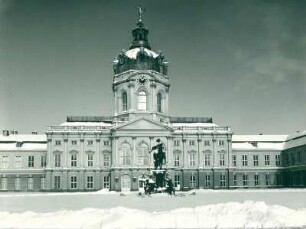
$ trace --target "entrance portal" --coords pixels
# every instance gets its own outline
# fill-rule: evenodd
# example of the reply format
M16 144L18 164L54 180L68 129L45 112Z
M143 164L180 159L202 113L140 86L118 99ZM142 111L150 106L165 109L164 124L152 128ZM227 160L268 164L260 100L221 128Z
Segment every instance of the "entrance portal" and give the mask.
M131 180L130 176L126 175L123 175L121 178L121 191L124 192L131 191Z

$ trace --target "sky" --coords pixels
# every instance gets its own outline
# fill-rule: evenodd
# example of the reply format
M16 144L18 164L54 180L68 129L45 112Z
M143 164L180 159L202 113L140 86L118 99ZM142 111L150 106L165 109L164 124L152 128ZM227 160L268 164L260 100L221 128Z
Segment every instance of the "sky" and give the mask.
M161 50L169 62L170 92L170 116L212 117L214 122L221 126L230 126L235 134L289 134L306 129L306 1L302 0L246 0L141 0L86 0L0 0L0 129L18 130L21 134L36 131L43 133L51 125L57 125L65 121L66 115L112 115L114 110L113 95L111 85L113 77L112 61L124 49L128 49L132 41L131 30L137 25L137 5L142 5L146 10L143 16L143 22L150 31L149 38L152 49L156 51Z

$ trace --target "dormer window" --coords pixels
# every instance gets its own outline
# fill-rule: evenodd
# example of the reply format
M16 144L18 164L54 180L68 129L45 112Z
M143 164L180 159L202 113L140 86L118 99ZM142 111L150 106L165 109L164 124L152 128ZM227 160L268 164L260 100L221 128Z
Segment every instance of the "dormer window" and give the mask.
M23 142L16 142L16 147L22 147Z

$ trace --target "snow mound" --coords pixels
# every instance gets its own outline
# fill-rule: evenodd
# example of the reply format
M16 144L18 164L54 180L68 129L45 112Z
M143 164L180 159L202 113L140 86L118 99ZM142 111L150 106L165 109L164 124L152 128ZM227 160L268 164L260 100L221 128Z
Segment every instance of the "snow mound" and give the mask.
M92 228L96 229L117 228L289 228L287 227L301 228L306 226L306 209L295 210L276 205L269 206L263 202L247 201L243 203L235 202L200 206L193 208L181 208L169 211L155 212L151 213L146 211L121 207L106 209L87 208L75 211L69 210L64 210L48 213L40 213L30 212L18 213L0 212L0 228Z

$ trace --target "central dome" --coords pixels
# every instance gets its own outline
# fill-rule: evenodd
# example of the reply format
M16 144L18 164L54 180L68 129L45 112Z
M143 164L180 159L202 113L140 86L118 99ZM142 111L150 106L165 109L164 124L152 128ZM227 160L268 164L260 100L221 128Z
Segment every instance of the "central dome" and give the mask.
M136 28L132 29L133 41L128 51L123 50L114 61L114 66L113 66L115 74L119 74L129 70L153 70L162 74L167 75L167 62L165 62L165 58L161 52L157 53L151 50L148 39L149 30L145 28L143 23L140 21L138 21Z

